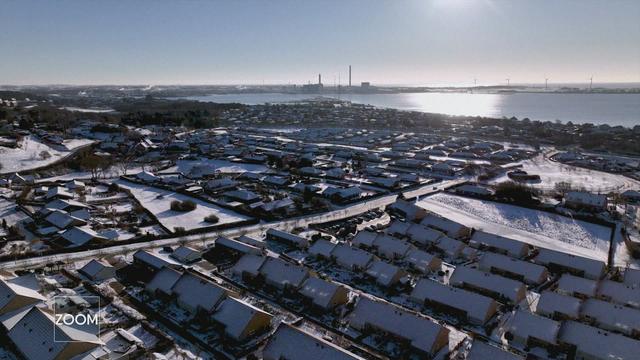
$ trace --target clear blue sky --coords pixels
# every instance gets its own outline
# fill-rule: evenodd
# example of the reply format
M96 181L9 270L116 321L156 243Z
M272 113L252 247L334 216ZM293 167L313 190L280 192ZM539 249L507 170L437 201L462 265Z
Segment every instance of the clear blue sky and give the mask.
M502 83L508 76L513 83L543 82L546 76L553 82L584 82L593 74L595 82L640 82L640 1L540 0L523 1L513 0L447 0L385 1L381 0L215 1L126 1L4 0L0 5L0 84L224 84L305 83L322 73L324 82L330 84L340 75L344 85L349 64L353 65L353 82L370 81L377 84L464 84L478 78L479 84Z

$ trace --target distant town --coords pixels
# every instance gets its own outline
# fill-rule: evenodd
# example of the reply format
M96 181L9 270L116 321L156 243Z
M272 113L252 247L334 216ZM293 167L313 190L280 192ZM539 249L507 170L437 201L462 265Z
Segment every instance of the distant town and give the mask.
M323 96L324 88L320 75L317 82L279 90L318 95L298 102L252 105L193 101L183 97L229 91L223 87L162 87L152 92L139 87L18 87L0 92L0 359L460 359L635 359L640 348L640 125L630 127L521 119L461 116L384 109ZM364 83L334 90L360 92L403 91L402 87L387 89ZM83 318L96 319L99 326L75 326ZM533 91L525 88L502 87L482 91ZM551 91L574 92L614 90L566 88Z

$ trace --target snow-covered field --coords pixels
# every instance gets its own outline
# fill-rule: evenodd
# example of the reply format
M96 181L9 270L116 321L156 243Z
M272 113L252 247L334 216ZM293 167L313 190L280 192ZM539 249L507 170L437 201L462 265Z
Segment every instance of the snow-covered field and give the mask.
M178 160L175 166L168 168L163 172L181 172L185 174L189 173L192 168L199 166L209 166L221 173L236 173L251 172L260 173L268 171L267 167L260 164L240 163L223 160L205 159L201 159L199 160Z
M218 225L237 222L249 219L248 217L234 212L194 198L173 192L149 186L137 184L124 180L119 180L115 182L122 187L130 190L134 197L147 209L155 215L162 224L168 229L172 231L177 227L182 227L186 230L190 230L215 225L204 221L205 217L212 214L216 215L219 219ZM196 210L187 212L178 212L170 209L170 203L175 200L183 201L190 200L197 204Z
M34 136L27 136L20 142L16 148L12 148L0 147L0 164L2 165L0 173L9 173L22 171L36 168L48 165L67 155L71 154L73 150L81 146L94 142L88 139L73 139L64 141L63 146L51 146L42 142ZM45 152L51 156L46 157Z
M621 175L608 173L567 165L547 159L542 154L530 160L526 160L518 163L523 165L522 170L532 174L540 175L541 179L540 183L531 184L533 187L545 190L549 190L553 189L556 183L564 181L571 183L574 187L583 188L589 191L597 192L624 191L628 189L636 189L640 188L640 182L634 180ZM490 181L493 183L500 183L510 180L506 174Z
M266 172L269 168L263 165L258 164L240 163L223 160L202 159L198 160L180 160L176 161L176 165L169 168L162 172L181 172L184 174L190 173L191 169L197 166L210 166L220 173L242 173L246 171L258 173Z
M611 229L600 225L585 222L558 215L511 205L479 200L442 193L438 193L417 202L419 206L445 217L471 227L518 240L537 246L562 251L595 259L606 261L608 252Z

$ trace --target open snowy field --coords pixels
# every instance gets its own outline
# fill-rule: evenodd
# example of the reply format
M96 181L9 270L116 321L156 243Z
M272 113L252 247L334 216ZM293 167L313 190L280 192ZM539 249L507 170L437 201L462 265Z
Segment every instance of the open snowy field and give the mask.
M523 165L521 169L531 174L541 175L541 182L530 184L537 189L550 190L554 189L555 184L562 181L568 182L577 188L584 187L587 191L597 192L624 191L628 189L636 189L640 188L640 182L633 180L622 175L614 174L567 165L547 159L542 154L530 160L526 160L518 163ZM511 180L505 174L490 181L492 183L499 183Z
M600 225L585 222L558 215L511 205L462 197L443 193L439 193L416 202L419 206L445 217L471 227L518 240L537 246L566 252L591 258L606 261L608 252L611 229Z
M115 181L118 185L131 191L134 197L147 209L154 214L163 225L168 229L172 231L177 227L182 227L186 230L190 230L215 225L204 221L205 217L212 214L216 215L219 219L218 225L243 221L249 219L245 216L200 200L195 198L169 191L149 186L133 183L122 179ZM190 200L197 204L196 210L187 212L181 212L170 210L170 203L175 200L183 201Z
M63 146L51 146L42 142L34 136L28 136L18 143L18 147L12 148L0 147L0 165L1 163L0 173L9 173L22 171L36 168L48 165L57 161L64 157L69 155L78 147L92 143L94 140L84 139L73 139L64 141ZM46 152L49 156L45 155Z
M260 173L268 171L267 167L260 164L240 163L223 160L205 159L195 160L177 160L176 165L165 170L162 172L180 172L187 174L195 167L204 166L211 167L221 173L238 173L249 172Z

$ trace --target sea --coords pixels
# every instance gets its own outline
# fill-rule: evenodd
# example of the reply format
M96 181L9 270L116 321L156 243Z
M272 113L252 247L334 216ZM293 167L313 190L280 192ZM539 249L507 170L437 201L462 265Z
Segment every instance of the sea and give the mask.
M532 120L569 122L578 123L607 124L612 126L621 125L627 127L633 127L640 124L640 94L634 93L623 94L601 93L553 93L531 92L493 93L447 92L421 92L417 93L353 94L322 94L322 96L385 108L443 114L492 117L515 117L519 119L528 118ZM223 103L241 103L251 105L270 103L283 103L306 100L320 95L280 93L241 93L237 94L221 94L187 97L187 99Z

